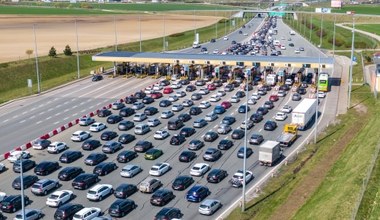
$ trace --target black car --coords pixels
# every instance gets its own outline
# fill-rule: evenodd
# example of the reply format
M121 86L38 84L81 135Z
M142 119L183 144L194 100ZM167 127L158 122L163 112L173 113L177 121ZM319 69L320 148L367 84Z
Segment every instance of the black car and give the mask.
M99 81L103 79L103 77L104 76L100 75L97 74L93 76L92 79L93 82Z
M138 190L136 185L133 184L123 183L117 187L114 191L114 196L117 198L124 199L132 195L133 194Z
M250 107L246 105L241 105L240 107L239 105L238 112L241 113L245 113L247 109L247 113L248 112L250 111Z
M131 129L135 126L134 122L126 120L121 121L118 125L118 129L121 131L126 131Z
M220 141L217 147L219 148L217 149L223 150L227 150L229 149L234 145L232 141L227 139L224 139Z
M29 159L23 159L22 162L22 168L23 172L25 172L35 167L36 163L36 162ZM16 173L20 173L21 171L21 160L18 160L13 163L13 171Z
M268 108L264 107L259 107L256 112L257 113L263 115L267 114L268 112Z
M204 141L208 142L212 142L218 138L219 136L216 132L211 131L207 132L204 136Z
M107 109L102 109L100 110L99 110L97 114L99 118L100 117L106 117L112 114L111 110Z
M147 151L149 149L153 147L153 144L151 142L143 140L140 140L135 144L134 149L135 152L139 152L143 153Z
M33 142L33 148L37 147L37 149L44 149L48 147L51 143L51 141L46 139L42 139L40 138L34 141Z
M93 166L96 165L105 160L108 158L106 154L97 152L94 152L87 156L87 157L84 162L87 165Z
M237 129L233 130L233 131L231 135L232 139L236 140L239 139L243 138L244 136L244 130L240 129Z
M192 119L191 115L187 113L183 113L179 115L178 114L178 119L183 120L181 121L186 122Z
M237 154L237 157L240 158L244 158L244 147L242 147L238 150ZM250 157L253 153L253 152L252 148L246 147L246 158Z
M13 213L17 211L22 208L22 199L21 195L8 195L1 203L1 211L9 213ZM25 205L26 205L30 204L30 200L28 196L24 196L24 201Z
M202 113L202 109L201 108L196 106L192 106L189 111L189 114L192 115L200 115L198 114Z
M236 120L235 117L229 116L225 116L222 121L222 124L232 125Z
M125 103L129 104L133 104L133 103L137 102L137 98L133 96L129 96L125 98Z
M79 175L73 180L72 185L75 189L80 189L82 190L87 189L96 183L100 181L100 180L97 174L83 173Z
M98 175L100 176L104 176L110 173L118 168L118 166L113 162L102 162L94 167L93 172L93 173Z
M40 179L35 175L24 175L22 181L23 179L23 188L25 189L31 186ZM21 190L21 179L19 175L18 177L16 177L12 183L12 187L17 190Z
M111 124L115 124L121 121L122 121L123 117L122 119L122 116L118 115L110 115L107 119L107 123Z
M186 150L182 152L179 156L179 161L182 162L190 162L197 157L196 153L192 151L186 151Z
M138 99L142 99L146 97L146 93L142 91L137 91L139 92L136 92L134 96Z
M181 135L176 134L172 136L170 142L171 145L179 145L185 142L186 140L186 138L182 135Z
M126 150L121 152L120 152L117 157L117 161L121 163L125 163L130 161L139 156L138 155L136 152L128 150Z
M85 207L81 204L78 204L68 203L61 206L55 211L54 215L54 219L57 220L67 220L72 219L75 214L76 213Z
M224 178L228 176L228 174L226 170L220 169L213 169L208 173L207 177L207 181L210 183L217 183L221 182Z
M264 130L272 131L276 129L277 127L277 123L274 121L268 120L264 125Z
M179 176L174 180L172 185L172 189L180 191L184 190L190 186L190 185L194 183L194 181L193 177L185 175L181 176Z
M150 104L154 102L154 99L152 97L148 96L149 97L144 97L142 101L142 103L146 104Z
M191 92L196 90L196 87L193 85L188 85L186 88L186 92Z
M70 151L66 151L60 156L59 161L63 163L70 163L78 159L83 156L82 152L81 151L77 151L69 150Z
M203 86L207 83L205 82L207 81L200 79L196 81L195 84L197 86Z
M235 95L236 97L241 98L245 97L245 92L241 91L237 91Z
M181 129L180 134L186 137L189 137L195 133L196 133L196 130L193 128L190 127L186 127Z
M148 106L150 107L146 107L144 111L145 114L149 116L156 115L154 114L158 113L158 109L154 107ZM163 101L165 101L164 99Z
M170 81L168 80L161 80L160 83L161 86L165 86L170 85Z
M250 116L250 120L254 122L255 123L257 123L263 120L263 116L264 115L255 113Z
M212 83L217 87L219 87L223 85L223 82L220 80L214 80Z
M178 82L182 85L187 85L191 82L187 79L182 79L184 80L181 80Z
M101 135L101 140L111 140L117 137L118 135L116 132L108 130L109 131L104 131Z
M157 220L177 219L181 219L183 215L183 214L180 210L180 209L172 207L166 207L164 208L163 208L156 214L154 219Z
M300 93L298 94L303 95L307 93L306 89L302 87L301 87L297 89L297 93Z
M119 142L122 144L126 144L130 143L136 139L136 137L134 135L130 134L121 134L118 139L118 143Z
M59 169L60 167L59 163L55 161L44 161L40 163L34 168L34 173L37 175L45 176Z
M265 101L264 106L265 107L269 109L275 108L274 107L274 105L272 101Z
M167 107L171 105L173 103L171 101L167 100L161 100L159 104L160 107Z
M138 206L136 204L133 200L127 199L118 199L112 203L108 210L108 213L113 217L122 217L126 215Z
M80 167L65 167L60 171L58 175L58 179L62 181L68 181L73 179L77 176L82 173L84 173L84 170Z
M123 148L123 145L122 147L121 143L114 141L109 141L103 145L102 148L102 152L105 153L111 154L114 153L119 150Z
M175 197L174 193L170 190L166 189L158 189L151 197L150 202L152 205L159 206L163 206L170 202L171 200L175 198Z
M135 110L129 107L125 107L123 108L119 111L119 115L123 117L127 117L135 114Z
M82 149L85 150L93 150L101 146L101 142L98 140L92 139L88 139L84 141L82 145Z

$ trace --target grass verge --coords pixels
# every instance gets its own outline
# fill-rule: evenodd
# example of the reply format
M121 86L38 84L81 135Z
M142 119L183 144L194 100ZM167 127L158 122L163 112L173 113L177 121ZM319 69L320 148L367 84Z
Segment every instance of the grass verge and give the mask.
M380 24L356 24L355 27L357 29L365 31L371 33L378 35L380 35Z
M346 14L347 11L355 11L355 14L363 14L376 15L380 15L380 11L378 9L377 5L373 4L368 4L370 5L344 5L341 9L337 9L333 8L331 12L334 13L341 13ZM331 4L330 2L322 3L320 2L316 4L310 4L310 6L308 7L299 7L295 8L295 10L302 11L310 11L314 12L316 7L317 8L331 8Z

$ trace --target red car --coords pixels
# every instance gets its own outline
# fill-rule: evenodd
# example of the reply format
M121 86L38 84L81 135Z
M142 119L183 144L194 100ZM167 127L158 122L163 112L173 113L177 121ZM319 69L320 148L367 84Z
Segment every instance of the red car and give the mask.
M270 101L274 102L279 100L279 97L276 95L271 95L269 98Z
M226 109L230 108L232 106L230 102L226 101L225 101L221 103L221 106Z
M160 92L155 92L151 93L151 98L156 99L158 99L162 97L164 95Z
M207 87L207 89L211 91L216 90L216 86L213 84L209 84Z
M164 94L169 94L173 92L173 89L170 87L165 87L163 91Z

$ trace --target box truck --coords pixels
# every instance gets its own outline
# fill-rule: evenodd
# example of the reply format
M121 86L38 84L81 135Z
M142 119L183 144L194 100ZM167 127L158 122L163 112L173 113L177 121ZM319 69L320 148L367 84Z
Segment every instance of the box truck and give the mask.
M282 156L282 150L280 146L280 143L276 141L268 140L260 146L259 151L259 161L260 165L271 166L275 164Z
M306 130L316 112L317 101L316 99L308 98L304 98L296 107L292 112L292 116L291 123L297 125L299 131L300 130Z

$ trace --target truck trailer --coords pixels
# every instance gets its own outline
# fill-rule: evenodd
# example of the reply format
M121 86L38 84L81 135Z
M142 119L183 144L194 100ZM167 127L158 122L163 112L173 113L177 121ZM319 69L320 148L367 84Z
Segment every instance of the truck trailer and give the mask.
M277 141L279 142L281 147L290 147L294 142L297 138L297 125L289 124L285 124L282 134L278 137Z
M260 146L259 151L259 161L260 165L271 166L275 164L282 156L282 150L280 146L280 143L276 141L268 140Z
M292 114L291 124L293 124L297 125L299 131L300 130L306 130L312 120L313 116L315 116L316 111L317 101L316 99L306 98L304 98L296 107L293 111Z

